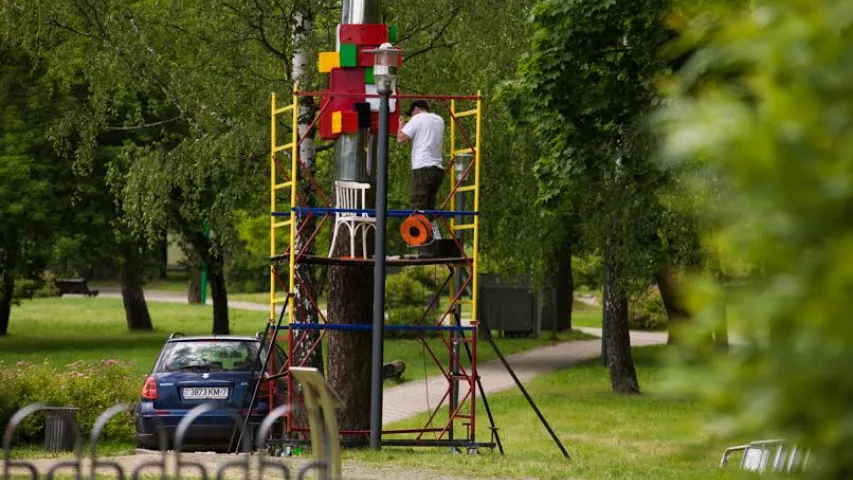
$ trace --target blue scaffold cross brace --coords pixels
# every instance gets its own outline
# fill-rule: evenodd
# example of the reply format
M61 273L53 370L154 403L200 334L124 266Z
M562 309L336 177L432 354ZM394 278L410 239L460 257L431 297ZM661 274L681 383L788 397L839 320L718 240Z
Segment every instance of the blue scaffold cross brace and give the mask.
M331 330L354 331L371 331L374 327L370 324L338 324L316 323L291 323L289 328L300 330L300 329L309 330ZM385 325L385 330L392 331L473 331L475 327L469 326L426 325ZM275 329L275 326L270 324L269 329ZM289 327L281 327L282 331Z
M338 213L348 213L364 215L375 217L376 213L376 209L354 209L338 208L316 207L296 207L291 210L299 217L304 217L310 215L322 215ZM416 213L437 217L449 217L472 216L478 215L477 211L458 211L436 210L387 210L387 217L393 217L404 218ZM290 217L292 212L272 212L270 216L277 217Z

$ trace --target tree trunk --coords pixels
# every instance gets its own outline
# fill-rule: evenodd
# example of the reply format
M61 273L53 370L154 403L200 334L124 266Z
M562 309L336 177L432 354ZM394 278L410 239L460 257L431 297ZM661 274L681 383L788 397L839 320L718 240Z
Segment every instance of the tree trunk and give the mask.
M7 334L11 311L11 307L13 298L15 276L14 272L17 255L17 238L12 238L7 240L7 244L0 247L0 336L4 336Z
M168 280L168 240L167 233L164 232L161 240L158 245L159 263L159 280Z
M665 265L658 269L654 276L656 282L667 314L667 319L669 331L668 342L669 345L680 343L679 335L679 331L690 318L689 312L684 304L683 299L680 293L680 286L667 266Z
M630 394L640 394L631 348L628 321L628 298L619 281L619 270L617 262L613 257L611 246L605 253L603 324L603 338L607 364L609 368L612 388L613 393Z
M714 306L717 310L716 318L720 318L714 333L714 344L717 351L722 352L728 352L729 348L729 343L727 323L727 304L726 293L724 289L723 296L717 300Z
M187 230L183 232L187 242L191 245L195 258L205 262L207 266L208 277L213 303L213 324L212 333L216 335L226 335L230 334L227 292L224 271L224 257L219 253L215 252L208 233L200 230Z
M144 295L140 272L138 266L137 256L132 244L126 244L122 246L124 256L120 274L120 279L122 296L128 329L132 331L153 331L153 326Z
M293 17L292 52L292 76L295 89L303 90L309 82L307 41L313 30L313 14L308 1L296 3ZM296 267L296 275L300 280L294 289L294 314L297 322L308 323L318 323L319 316L310 299L318 300L317 280L311 265L299 263ZM298 138L303 139L299 145L299 159L302 169L315 174L315 151L311 124L315 114L315 108L313 97L300 97L298 108ZM294 365L310 366L324 373L322 342L309 354L308 350L320 337L320 330L307 331L305 339L294 352ZM301 218L301 223L306 224L296 239L296 253L302 252L315 228L316 222L313 217ZM313 206L314 192L310 181L300 172L298 177L302 180L298 185L298 196L306 206ZM314 253L314 244L307 248L307 253Z
M14 276L7 272L2 275L2 291L0 291L0 336L5 336L7 334L11 311L12 297L14 290Z
M227 292L224 274L224 262L222 257L218 255L207 255L208 269L208 275L213 303L213 326L212 333L216 335L226 335L230 334L229 316L228 309Z
M553 328L554 333L572 329L573 285L574 287L571 263L571 244L568 243L563 246L555 263L555 269L551 279L551 283L556 292L555 304L554 305L555 324Z
M193 304L201 304L201 263L198 254L193 251L191 251L186 254L188 264L187 269L188 289L187 293L188 299L188 303Z
M372 338L370 332L336 331L329 331L327 376L332 389L339 394L345 405L338 413L339 425L342 430L369 430ZM334 266L328 268L328 321L333 324L371 324L373 312L373 293L374 267L360 267ZM339 252L349 248L348 236L342 234L335 249Z

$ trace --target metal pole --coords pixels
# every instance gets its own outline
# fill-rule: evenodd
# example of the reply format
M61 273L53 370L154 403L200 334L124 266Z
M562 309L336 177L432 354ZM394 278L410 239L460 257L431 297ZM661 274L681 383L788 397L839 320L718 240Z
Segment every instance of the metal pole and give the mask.
M382 408L382 392L383 380L382 375L383 353L386 257L385 248L387 201L387 182L388 170L387 166L389 127L388 123L389 109L389 93L383 93L380 98L379 119L377 171L375 252L374 259L375 264L374 281L374 309L372 334L371 410L370 419L370 449L375 450L381 449Z
M202 305L206 304L208 285L208 266L202 257L201 265L200 280L200 302ZM207 220L204 220L203 225L203 234L205 239L209 239L209 228Z
M487 339L496 355L503 364L506 370L510 375L547 431L566 459L570 459L570 455L561 442L521 382L495 342L490 328L484 316L478 315L480 320L480 324L485 328Z
M451 391L450 404L451 412L456 411L459 401L459 381L457 377L459 374L459 360L460 356L459 331L455 330L452 332L454 357L452 363L452 369L453 379L451 383ZM454 288L453 295L457 294L463 288L463 275L466 270L460 267L456 267L454 273ZM456 209L459 211L465 211L465 192L457 192L455 195ZM468 158L465 156L459 156L455 165L457 180L461 177L464 172L464 162ZM454 323L456 327L461 326L461 322L462 306L458 302L454 310ZM464 245L463 230L456 230L455 235L460 245ZM449 439L453 440L453 424L448 431ZM461 215L458 219L464 219Z

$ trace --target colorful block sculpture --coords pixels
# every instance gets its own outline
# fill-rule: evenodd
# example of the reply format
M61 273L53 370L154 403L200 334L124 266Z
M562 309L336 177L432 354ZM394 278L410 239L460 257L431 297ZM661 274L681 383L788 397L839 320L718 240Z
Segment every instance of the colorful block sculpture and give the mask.
M359 129L358 112L354 111L348 111L344 112L341 112L341 129L342 133L357 133Z
M375 97L375 90L373 70L374 54L365 51L378 48L382 43L397 41L397 27L383 24L345 24L338 27L338 52L321 52L318 65L320 72L330 74L329 87L321 97L322 112L319 121L320 139L333 140L342 134L357 133L359 129L369 128L375 135L378 131L378 109L379 99ZM399 120L399 110L396 106L396 99L392 98L390 104L389 133L396 136Z
M357 45L353 44L340 44L340 67L358 67L358 49Z
M332 133L337 134L342 133L342 112L338 111L332 112L331 123L332 121L331 129Z
M358 45L379 45L389 40L389 27L384 24L344 24L340 26L340 43L344 43Z
M318 64L320 73L330 73L332 69L340 67L340 54L337 52L321 52L319 58Z

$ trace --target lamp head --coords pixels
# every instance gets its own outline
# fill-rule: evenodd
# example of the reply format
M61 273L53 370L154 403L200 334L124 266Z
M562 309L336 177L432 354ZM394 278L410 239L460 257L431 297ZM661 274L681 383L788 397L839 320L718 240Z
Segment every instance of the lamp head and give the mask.
M379 48L365 51L365 53L374 53L374 65L373 70L374 76L374 80L377 90L380 95L389 95L396 91L396 83L399 60L403 50L395 48L391 43L383 43Z

